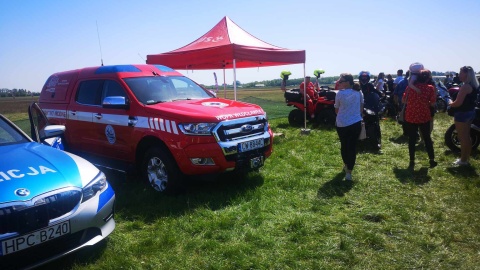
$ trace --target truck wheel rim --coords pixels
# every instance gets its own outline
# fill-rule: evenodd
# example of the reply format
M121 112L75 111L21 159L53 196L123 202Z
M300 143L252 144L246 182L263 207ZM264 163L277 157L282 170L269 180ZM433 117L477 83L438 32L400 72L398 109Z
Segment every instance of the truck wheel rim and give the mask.
M147 170L147 173L150 185L157 191L161 192L165 190L167 185L168 179L166 168L164 164L160 159L156 157L152 157L149 162Z

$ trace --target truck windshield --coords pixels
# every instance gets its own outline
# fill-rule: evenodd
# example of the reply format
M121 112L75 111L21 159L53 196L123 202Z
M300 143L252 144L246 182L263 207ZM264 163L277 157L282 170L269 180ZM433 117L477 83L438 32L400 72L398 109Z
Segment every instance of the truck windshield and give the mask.
M165 77L158 76L154 77L146 77L126 78L124 80L133 93L140 102L147 105L155 104L163 102L169 102L179 100L201 99L213 97L213 95L188 78L179 76L173 77Z

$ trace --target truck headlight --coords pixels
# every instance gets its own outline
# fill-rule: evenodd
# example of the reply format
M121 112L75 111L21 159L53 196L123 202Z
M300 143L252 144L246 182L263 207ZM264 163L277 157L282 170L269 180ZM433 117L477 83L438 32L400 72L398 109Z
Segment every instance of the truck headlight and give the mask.
M95 196L97 192L101 191L106 188L107 184L106 175L102 172L100 172L87 186L83 188L82 192L83 194L82 203L90 199Z
M214 123L182 123L184 124L179 124L180 129L184 134L191 135L211 135L213 128L218 124Z

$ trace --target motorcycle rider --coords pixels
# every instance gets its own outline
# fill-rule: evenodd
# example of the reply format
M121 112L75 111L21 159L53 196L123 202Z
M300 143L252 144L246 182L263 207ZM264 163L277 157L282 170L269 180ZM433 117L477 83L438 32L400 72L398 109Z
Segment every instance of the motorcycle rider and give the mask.
M385 94L374 87L374 86L370 81L370 71L361 71L359 74L359 80L362 92L364 96L364 108L369 109L377 113L377 118L380 110L380 98ZM379 121L376 121L378 126L376 128L378 131L378 136L381 137L381 132L380 128ZM381 146L382 145L378 144L377 146L380 150Z

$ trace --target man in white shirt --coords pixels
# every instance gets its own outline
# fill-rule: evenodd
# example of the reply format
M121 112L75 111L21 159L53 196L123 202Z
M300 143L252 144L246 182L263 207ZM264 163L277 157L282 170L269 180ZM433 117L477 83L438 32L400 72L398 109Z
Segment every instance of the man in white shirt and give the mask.
M404 70L401 69L397 70L397 76L394 81L393 84L394 89L398 83L404 79L403 72L403 71Z

